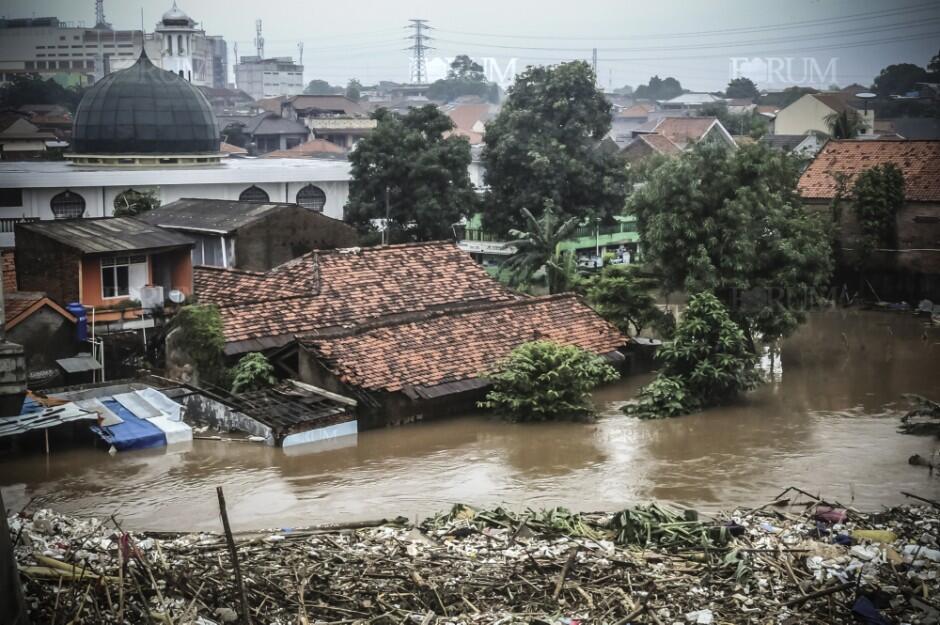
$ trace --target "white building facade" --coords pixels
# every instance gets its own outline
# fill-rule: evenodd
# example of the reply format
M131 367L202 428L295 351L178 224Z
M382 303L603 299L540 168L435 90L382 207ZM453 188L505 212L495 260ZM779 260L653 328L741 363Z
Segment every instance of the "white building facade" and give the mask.
M242 56L235 68L236 86L256 100L272 97L302 94L304 88L303 77L303 66L294 63L291 57L281 57L265 59L255 56Z

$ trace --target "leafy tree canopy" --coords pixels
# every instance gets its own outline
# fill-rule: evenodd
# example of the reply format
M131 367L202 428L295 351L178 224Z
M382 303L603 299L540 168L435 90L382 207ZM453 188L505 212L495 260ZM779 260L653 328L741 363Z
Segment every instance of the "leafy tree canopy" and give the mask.
M536 341L521 345L495 366L495 370L487 376L494 387L479 405L519 421L543 421L557 418L577 416L593 412L589 393L595 386L618 379L618 372L601 358L576 346L567 346L548 341Z
M883 68L874 81L873 88L879 96L886 97L893 95L901 95L916 90L916 82L928 82L930 77L927 70L917 65L909 63L893 64Z
M847 108L842 111L829 113L823 118L829 130L829 135L834 139L854 139L866 129L868 125L865 119L857 110Z
M412 109L402 117L383 108L373 114L379 125L370 135L362 139L350 156L352 178L346 211L347 219L364 230L370 229L370 220L384 219L386 215L386 189L388 194L391 240L434 240L452 236L452 224L473 213L476 203L476 196L468 174L471 158L469 144L465 138L454 136L444 137L444 133L454 128L451 120L433 105Z
M653 279L639 275L636 266L609 265L591 282L587 292L588 301L598 313L626 334L638 335L646 327L655 326L661 332L670 325L664 317L666 315L657 308L653 294L656 284Z
M566 291L569 284L568 273L565 259L557 252L558 244L570 237L579 225L576 216L562 221L550 205L544 211L540 219L536 219L526 208L521 209L527 221L527 230L510 230L511 240L517 251L502 264L501 271L509 272L509 285L514 286L530 283L536 272L544 267L550 294Z
M62 86L53 79L43 79L39 76L34 74L15 75L12 80L0 88L0 109L16 109L23 105L34 104L59 105L74 113L83 94L84 90L79 88L67 88Z
M361 82L357 79L354 78L349 81L345 90L345 96L350 99L354 101L359 101L361 94L362 86Z
M331 85L326 81L319 79L314 79L309 82L305 88L303 93L307 95L334 95L344 93L344 88L340 86L335 86Z
M931 72L935 74L940 75L940 51L938 54L934 55L928 64L927 69Z
M275 384L276 380L273 367L265 356L258 352L252 352L240 358L231 372L232 380L231 393L243 393L247 391L258 390L269 387Z
M897 212L904 205L904 177L900 169L892 163L886 163L866 170L856 176L851 193L851 198L861 231L861 236L858 244L859 250L857 254L861 265L871 259L873 251L878 248L895 248L897 244L896 221Z
M220 384L225 377L223 324L218 307L214 305L186 305L179 309L171 322L172 328L178 328L181 333L180 344L184 346L198 374L198 379L211 384Z
M755 83L747 77L739 77L731 80L728 84L725 94L727 98L749 98L756 99L759 95L759 91Z
M700 293L691 297L688 306L676 328L674 339L661 347L657 355L662 365L657 377L640 391L637 401L627 404L623 409L628 414L642 418L657 418L678 416L730 401L743 391L753 388L760 379L755 367L756 359L741 328L732 320L723 304L712 293Z
M596 86L593 72L587 62L577 61L549 67L530 67L518 76L499 114L487 124L483 157L489 194L483 212L485 228L502 235L512 228L525 228L525 219L521 209L536 211L550 204L562 218L607 218L622 211L624 198L624 169L619 155L596 148L611 127L611 106Z
M660 79L658 75L654 75L650 79L647 85L638 85L634 91L634 97L638 99L661 100L665 100L673 98L685 93L685 91L678 80L672 77L668 77L664 79Z
M772 105L781 108L785 108L805 95L815 93L819 93L819 90L815 88L794 86L790 87L778 92L767 93L759 97L758 104Z
M462 96L476 96L491 102L499 102L499 89L497 85L486 80L482 65L474 61L467 55L458 55L451 64L447 77L431 84L427 93L427 97L432 100L450 102Z
M759 335L766 343L789 334L804 320L807 303L828 280L831 270L831 248L820 217L803 209L795 187L800 173L798 159L758 143L730 150L719 144L699 144L688 152L665 161L650 173L647 182L632 194L627 209L636 216L645 255L660 271L663 290L696 293L709 290L719 298L752 343Z

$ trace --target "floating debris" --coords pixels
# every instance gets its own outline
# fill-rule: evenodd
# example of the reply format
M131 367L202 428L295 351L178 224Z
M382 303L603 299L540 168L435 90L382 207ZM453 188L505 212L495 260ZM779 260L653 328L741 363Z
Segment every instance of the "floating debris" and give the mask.
M669 625L742 623L795 625L799 623L936 623L940 610L940 510L935 506L903 506L868 515L790 488L765 506L705 520L694 513L653 505L632 508L614 514L570 512L559 508L539 511L479 510L464 505L412 527L404 519L240 534L234 540L251 620L245 619L225 536L208 533L123 532L114 518L104 522L39 511L11 516L10 529L33 623L159 623L213 625L238 622L273 625L536 623L546 625L612 623Z

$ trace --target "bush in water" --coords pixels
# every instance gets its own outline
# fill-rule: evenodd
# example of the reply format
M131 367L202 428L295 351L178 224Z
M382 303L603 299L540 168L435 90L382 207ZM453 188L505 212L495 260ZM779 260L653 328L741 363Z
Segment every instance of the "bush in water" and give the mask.
M487 376L494 386L479 407L492 409L517 421L542 421L556 418L588 414L593 411L588 393L597 385L618 379L618 372L601 358L576 346L567 346L548 341L533 341L519 346L497 364L495 370Z
M256 352L252 352L242 357L231 371L233 380L231 389L232 393L241 393L246 391L257 390L272 386L276 381L274 374L274 368L263 354Z

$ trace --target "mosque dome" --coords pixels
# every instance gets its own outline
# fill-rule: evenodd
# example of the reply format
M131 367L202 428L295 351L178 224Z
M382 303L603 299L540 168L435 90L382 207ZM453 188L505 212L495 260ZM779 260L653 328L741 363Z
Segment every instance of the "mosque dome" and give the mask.
M163 14L161 20L164 25L180 25L191 26L195 23L187 14L177 7L176 3L174 2L173 7Z
M86 92L77 109L73 122L72 149L76 155L197 155L218 154L220 150L219 128L210 104L200 90L175 73L159 69L143 53L133 66L104 77Z

